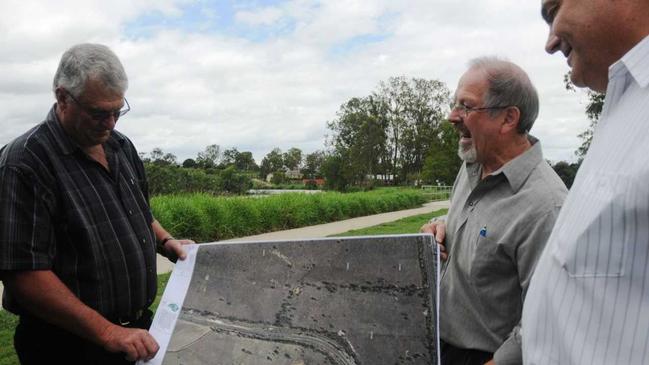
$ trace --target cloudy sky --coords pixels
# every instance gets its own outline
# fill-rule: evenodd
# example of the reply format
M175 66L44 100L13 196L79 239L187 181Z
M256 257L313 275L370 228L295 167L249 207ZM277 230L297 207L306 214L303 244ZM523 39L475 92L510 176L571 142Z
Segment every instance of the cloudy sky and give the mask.
M73 44L84 42L104 43L113 49L122 60L131 81L127 96L133 110L117 124L117 129L127 134L142 152L159 147L178 156L180 162L212 144L253 152L257 162L273 148L297 147L307 153L324 147L327 121L333 120L341 104L352 97L369 95L381 82L393 76L440 79L453 91L470 58L485 55L499 55L523 66L541 93L541 113L531 133L542 139L546 159L575 161L574 151L581 142L576 136L587 127L584 92L566 92L562 80L568 68L562 55L547 55L543 50L547 29L540 16L540 1L502 0L357 0L265 0L117 0L107 1L85 0L1 0L0 7L0 145L3 145L43 119L54 100L50 85L61 54Z

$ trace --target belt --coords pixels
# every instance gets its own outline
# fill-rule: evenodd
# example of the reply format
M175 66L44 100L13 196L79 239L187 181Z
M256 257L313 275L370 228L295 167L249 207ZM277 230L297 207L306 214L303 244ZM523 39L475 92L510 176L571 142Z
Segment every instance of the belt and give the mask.
M138 310L133 313L128 315L127 315L115 317L107 317L108 320L116 324L118 324L122 326L126 326L132 323L136 322L142 318L145 312L145 310Z

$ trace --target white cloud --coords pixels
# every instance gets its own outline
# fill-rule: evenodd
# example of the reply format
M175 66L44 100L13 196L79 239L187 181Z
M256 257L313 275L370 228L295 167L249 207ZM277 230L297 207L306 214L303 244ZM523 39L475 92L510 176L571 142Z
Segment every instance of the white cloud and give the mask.
M277 21L282 17L283 13L279 8L273 7L266 7L266 8L251 10L243 10L236 13L235 18L238 22L253 26L264 25L271 25Z
M332 120L340 105L351 97L368 95L380 82L392 76L422 77L443 80L452 90L470 58L487 54L501 55L519 64L527 71L541 94L541 114L533 130L542 140L546 157L552 159L574 159L572 152L580 144L576 137L587 125L582 94L565 91L561 82L567 67L561 57L544 54L543 47L547 30L539 15L540 3L511 0L472 0L459 3L453 0L381 1L328 1L298 0L277 4L271 7L233 9L232 19L253 29L284 27L285 32L258 39L246 39L245 35L215 30L193 33L161 23L153 26L148 36L125 33L129 23L146 14L164 14L172 19L182 19L185 1L62 1L54 2L5 0L0 5L0 70L0 121L0 146L43 119L53 100L50 90L52 78L60 55L72 44L87 41L106 43L120 56L131 79L127 96L134 109L117 125L144 152L158 146L182 159L194 156L210 143L252 151L258 161L275 146L285 150L294 146L308 152L323 147L327 121ZM223 18L222 9L211 8L209 2L200 1L201 23ZM359 42L343 52L332 52L335 47L361 36L380 35L370 43Z

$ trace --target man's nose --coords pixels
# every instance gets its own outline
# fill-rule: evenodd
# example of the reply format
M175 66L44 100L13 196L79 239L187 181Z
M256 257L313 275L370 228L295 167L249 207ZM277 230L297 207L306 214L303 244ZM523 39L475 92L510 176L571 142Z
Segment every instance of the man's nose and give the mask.
M561 39L553 32L552 26L551 25L547 41L546 42L545 49L547 53L552 54L559 50L560 48L561 43Z
M447 118L447 119L451 124L455 124L460 123L463 121L461 116L460 115L459 111L455 110L457 109L452 109L449 114Z
M115 126L117 122L117 117L112 113L110 113L108 117L102 120L102 124L105 128L110 130L114 129Z

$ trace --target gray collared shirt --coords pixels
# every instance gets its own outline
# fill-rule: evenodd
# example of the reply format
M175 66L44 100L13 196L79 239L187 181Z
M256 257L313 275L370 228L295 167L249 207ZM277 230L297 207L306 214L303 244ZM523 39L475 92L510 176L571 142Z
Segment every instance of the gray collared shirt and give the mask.
M481 166L477 164L463 164L454 185L447 222L446 243L449 256L442 269L440 292L440 326L441 338L447 342L458 347L494 352L497 364L521 363L519 327L524 297L536 263L544 247L567 192L566 186L543 158L540 143L531 136L532 147L491 174L481 180Z

